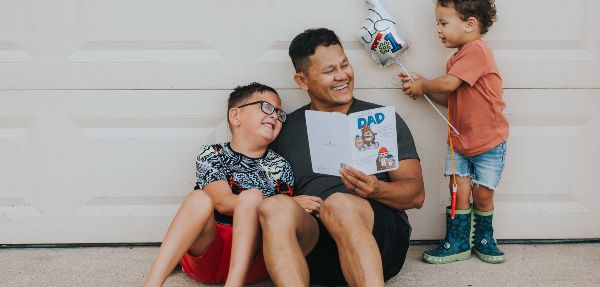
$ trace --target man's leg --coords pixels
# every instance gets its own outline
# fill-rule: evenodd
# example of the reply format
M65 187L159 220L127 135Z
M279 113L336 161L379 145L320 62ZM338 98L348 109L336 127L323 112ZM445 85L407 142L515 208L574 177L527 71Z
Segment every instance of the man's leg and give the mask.
M202 190L195 190L186 197L169 227L163 240L156 259L146 279L145 286L162 286L165 281L185 252L188 251L195 256L201 255L212 242L217 234L213 217L213 203L210 197Z
M282 195L277 195L264 200L259 207L259 220L262 228L263 246L263 252L267 269L272 279L276 286L309 286L309 273L307 264L304 256L309 253L315 245L318 239L319 233L319 228L316 220L303 209L295 200L288 196Z
M337 244L341 267L345 278L349 286L384 286L384 281L381 256L377 243L372 233L374 222L374 213L368 201L359 197L347 194L339 193L335 193L325 200L321 208L320 219L331 235Z

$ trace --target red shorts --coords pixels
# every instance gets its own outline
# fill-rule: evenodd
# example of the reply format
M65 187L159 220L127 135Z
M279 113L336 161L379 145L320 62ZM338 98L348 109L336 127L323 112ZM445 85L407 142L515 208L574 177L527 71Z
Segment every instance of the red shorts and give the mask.
M212 285L224 283L227 277L230 263L232 242L232 226L221 224L216 224L217 234L214 240L201 256L193 256L186 252L181 259L180 263L184 272L194 279L202 283ZM253 284L267 279L269 275L266 269L262 252L260 252L255 258L251 260L249 269L245 280L246 284Z

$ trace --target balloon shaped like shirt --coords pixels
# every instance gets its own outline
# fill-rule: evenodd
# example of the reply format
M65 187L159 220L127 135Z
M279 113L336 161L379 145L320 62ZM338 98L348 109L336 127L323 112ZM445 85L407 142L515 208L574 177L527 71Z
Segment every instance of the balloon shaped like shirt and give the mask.
M369 14L359 31L358 35L364 45L370 52L375 61L384 67L394 63L396 58L406 50L409 46L407 38L397 29L396 21L386 10L379 0L364 0L369 8Z

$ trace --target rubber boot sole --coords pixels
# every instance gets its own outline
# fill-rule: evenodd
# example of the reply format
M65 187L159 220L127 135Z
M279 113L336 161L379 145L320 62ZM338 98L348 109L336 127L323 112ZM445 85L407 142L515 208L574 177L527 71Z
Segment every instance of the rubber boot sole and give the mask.
M504 259L504 255L494 256L490 255L486 255L477 251L476 249L473 249L474 254L483 261L487 263L495 264L504 262L505 258Z
M467 251L460 253L452 255L440 257L429 255L425 253L423 253L422 259L426 262L432 264L444 264L459 261L465 260L471 257L471 250L467 250Z

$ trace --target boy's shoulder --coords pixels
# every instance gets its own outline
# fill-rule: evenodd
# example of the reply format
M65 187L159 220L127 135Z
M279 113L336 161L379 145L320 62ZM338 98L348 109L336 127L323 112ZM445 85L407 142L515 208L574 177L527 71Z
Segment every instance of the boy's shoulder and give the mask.
M270 164L276 165L280 166L284 168L291 168L291 164L282 156L270 148L267 148L267 151L264 158L264 161Z
M215 157L223 153L224 150L228 148L228 142L224 142L226 143L221 143L209 144L203 145L200 150L197 157L199 161L200 160L208 158Z

